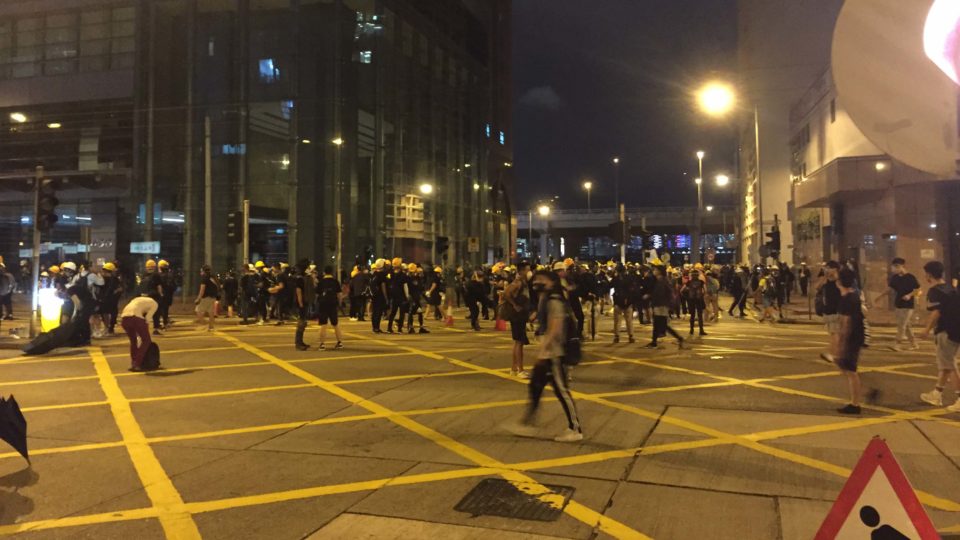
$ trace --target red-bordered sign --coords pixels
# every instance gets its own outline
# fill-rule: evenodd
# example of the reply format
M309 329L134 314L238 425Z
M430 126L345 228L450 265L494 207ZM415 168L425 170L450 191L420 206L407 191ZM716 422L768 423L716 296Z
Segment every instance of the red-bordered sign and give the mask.
M852 538L897 538L927 540L939 540L939 536L889 447L881 438L873 438L864 452L815 537L816 540L828 540Z

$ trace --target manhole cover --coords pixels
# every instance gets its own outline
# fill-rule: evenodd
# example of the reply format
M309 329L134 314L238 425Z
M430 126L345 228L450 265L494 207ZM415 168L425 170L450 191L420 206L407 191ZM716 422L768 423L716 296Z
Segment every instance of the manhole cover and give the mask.
M545 485L532 483L512 482L500 479L491 478L483 480L468 493L453 509L476 516L487 515L535 521L554 521L558 519L575 491L574 487Z

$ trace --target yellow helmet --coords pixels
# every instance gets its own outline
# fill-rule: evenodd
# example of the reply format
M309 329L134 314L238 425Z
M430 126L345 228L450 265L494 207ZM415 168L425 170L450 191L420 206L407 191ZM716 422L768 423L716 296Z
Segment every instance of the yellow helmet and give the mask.
M443 271L443 270L440 266L436 266L434 269L434 272L437 273L442 273Z
M401 257L397 257L392 260L392 264L394 267L398 267L402 266L403 262Z
M413 273L417 272L418 268L416 264L415 263L411 263L407 265L407 271Z
M354 266L350 274L351 278L356 276L359 272L358 268L355 266Z
M704 266L703 264L698 262L694 266L695 269L700 270L704 268Z
M158 265L156 261L152 259L148 259L145 264L146 269L147 268L154 268Z
M102 269L104 270L113 272L117 269L114 263L110 262L106 262L103 266Z
M169 266L169 263L165 260L161 260L157 263L158 265L160 268L167 267Z
M375 270L379 270L383 268L384 266L385 261L382 259L377 259L371 267Z
M265 267L265 263L261 260L258 260L254 265L255 268L263 268Z
M563 262L564 266L565 266L569 267L574 265L575 264L572 258L566 258Z
M55 274L60 272L60 270L59 266L55 265L51 265L48 269L48 270L51 274Z

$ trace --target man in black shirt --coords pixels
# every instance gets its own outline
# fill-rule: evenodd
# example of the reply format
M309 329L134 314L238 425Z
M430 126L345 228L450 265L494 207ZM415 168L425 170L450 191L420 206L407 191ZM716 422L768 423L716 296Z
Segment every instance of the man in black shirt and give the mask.
M798 280L801 292L804 297L806 297L808 293L808 289L809 283L811 276L810 270L805 262L803 262L798 272Z
M306 275L308 271L309 262L301 261L296 268L297 270L293 277L294 287L294 304L297 310L298 316L297 327L295 335L295 346L298 351L304 351L309 350L309 346L305 344L303 337L307 324L307 306L308 302L305 294L306 288Z
M944 265L938 261L930 261L924 267L926 282L931 285L927 298L927 308L930 313L930 319L920 338L926 339L933 330L936 344L938 371L938 380L933 391L921 394L921 400L935 406L943 406L943 393L946 385L953 377L957 399L947 410L951 412L960 412L960 374L957 363L957 354L960 349L960 293L952 286L944 281Z
M839 262L829 261L825 265L818 283L818 300L821 304L820 309L830 340L830 351L834 350L838 345L838 335L840 331L840 322L838 312L841 294L837 284L840 268ZM835 360L831 353L825 353L820 356L832 364Z
M397 321L398 334L402 331L403 321L408 310L406 299L405 287L407 279L404 269L402 259L398 258L393 258L392 265L392 270L388 277L388 287L389 297L391 305L388 320L388 333L394 333L394 321Z
M856 276L852 270L844 269L839 272L839 278L837 282L841 296L837 308L837 312L839 319L839 330L833 352L834 361L846 378L850 396L850 403L837 410L842 414L861 414L860 401L861 383L857 370L860 351L864 344L865 333L863 313L859 293L855 290Z
M912 321L915 305L915 299L920 291L920 285L916 277L905 269L905 260L899 257L894 259L891 264L892 275L888 279L888 290L877 298L877 303L886 296L893 294L897 328L896 342L898 346L903 342L904 338L908 340L911 350L919 349L912 330Z
M320 327L320 350L325 350L326 327L328 323L333 327L337 341L335 348L342 349L342 334L338 324L338 310L340 302L341 288L340 282L335 278L332 265L324 267L324 273L317 286L318 302L318 323Z
M381 326L382 319L388 308L388 285L387 272L385 268L385 262L381 259L375 262L373 267L374 271L371 280L370 287L372 296L371 301L371 315L372 331L377 334L382 333Z

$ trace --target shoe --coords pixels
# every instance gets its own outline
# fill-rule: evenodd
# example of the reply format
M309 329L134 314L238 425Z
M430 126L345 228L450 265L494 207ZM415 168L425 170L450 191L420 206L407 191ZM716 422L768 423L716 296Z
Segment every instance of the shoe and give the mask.
M277 321L274 326L283 326L285 324L284 321Z
M659 344L652 342L645 345L645 348L650 349L657 349Z
M304 344L298 344L297 343L296 348L298 351L305 351L309 350L310 347L308 345Z
M924 402L931 405L938 407L943 406L942 401L942 392L935 389L930 392L925 393L921 394L920 399Z
M633 336L629 336L628 341L631 344L635 343L635 338Z
M152 334L156 336L162 336L163 334L159 329L155 329Z
M380 329L378 328L371 330L376 334L381 334L384 332Z
M841 414L857 415L861 414L861 407L856 405L848 404L843 407L837 409L837 412Z
M326 350L326 348L324 344L322 343L318 346L318 350Z
M681 339L678 342L678 350L682 350L685 349L685 340Z
M554 438L554 441L559 442L577 442L583 440L583 436L582 432L572 430L568 428L560 435Z
M830 364L834 364L834 359L832 355L828 353L821 353L819 356L823 361Z
M512 371L511 374L519 378L529 380L530 376L529 372L525 370L520 370L522 371Z
M262 320L259 320L257 323L258 326L264 326L265 324L266 323Z
M704 337L709 335L705 332L701 331L699 334L700 337Z
M413 328L412 327L408 329L407 333L410 334L414 334L415 332Z
M947 407L946 410L950 412L955 412L960 413L960 399L959 399L952 405Z
M334 349L343 349L344 347L342 343L338 341L335 346Z
M145 371L141 368L137 367L130 367L128 370L128 371L133 372L141 372Z
M388 328L386 332L386 333L390 334L394 334L394 332L392 328Z
M481 331L481 328L478 326L474 326L473 329L474 331L479 332Z
M355 317L350 317L349 320L353 322L357 322L359 320Z
M614 336L613 341L614 344L618 344L620 340L619 341L619 336Z
M920 346L918 344L914 343L915 344L910 345L909 350L914 351L919 350L920 348Z
M420 328L418 333L421 334L429 334L430 332L428 329L424 328Z

